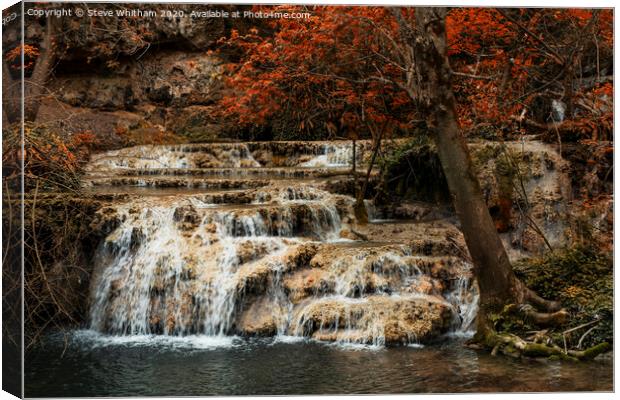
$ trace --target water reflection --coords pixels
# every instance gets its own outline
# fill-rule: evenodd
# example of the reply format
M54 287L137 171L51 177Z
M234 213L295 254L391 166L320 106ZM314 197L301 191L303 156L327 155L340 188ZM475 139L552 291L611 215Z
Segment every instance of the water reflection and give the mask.
M503 391L531 392L550 391L612 390L612 358L579 364L545 361L522 361L492 356L465 348L461 341L453 340L420 348L347 348L309 341L297 342L235 339L229 343L210 347L200 346L192 347L188 339L184 345L154 341L103 341L94 337L72 336L62 359L63 342L53 337L42 347L28 354L26 368L26 396L31 397L80 396L180 395L307 394L494 392Z

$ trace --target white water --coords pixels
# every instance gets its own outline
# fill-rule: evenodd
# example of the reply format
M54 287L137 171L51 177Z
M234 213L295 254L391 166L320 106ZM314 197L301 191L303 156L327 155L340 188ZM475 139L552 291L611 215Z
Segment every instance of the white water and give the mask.
M326 144L322 146L321 153L309 160L301 164L302 167L344 167L352 165L353 155L353 147L352 143L341 143L337 144ZM356 158L358 162L361 158L361 149L357 149L360 153L356 154Z
M430 324L440 324L441 317L426 311L431 306L449 310L453 323L447 328L455 332L466 332L475 318L477 300L475 289L471 287L469 265L461 260L455 263L450 257L426 257L413 254L407 245L340 247L336 243L345 240L341 235L352 218L352 198L329 193L310 184L284 182L252 190L249 204L217 204L204 201L205 197L196 194L138 197L112 207L116 226L101 244L97 252L91 304L91 331L123 337L120 341L151 341L166 337L182 337L189 341L205 339L205 343L229 343L224 339L243 333L276 335L283 342L305 337L342 343L385 346L389 334L414 346L419 342L416 332L427 334ZM94 158L93 163L98 168L105 166L110 174L125 168L185 168L201 158L201 152L177 152L178 148L137 148L152 158L129 164L137 149L109 153ZM256 166L256 160L243 144L208 153L220 164ZM325 166L343 166L351 156L345 146L329 148L309 164ZM443 269L454 277L447 283L433 271ZM411 311L420 316L405 323ZM309 245L314 253L305 257ZM325 163L320 165L318 157L324 157Z
M72 332L71 339L91 349L106 347L115 347L119 346L130 347L155 347L159 348L164 347L175 349L195 349L199 350L234 347L242 344L241 338L236 336L218 336L196 335L177 336L171 335L108 335L92 330L79 330Z
M242 265L251 266L247 261L259 258L264 263L274 261L288 246L298 242L292 235L300 230L324 239L336 236L340 228L340 219L335 206L321 202L306 203L303 208L292 208L284 202L278 212L265 216L253 208L245 209L221 210L214 207L193 207L199 200L182 198L165 202L149 200L118 206L116 210L122 223L106 238L97 255L98 268L102 273L95 289L92 310L92 328L119 334L155 334L153 325L163 325L157 330L165 334L203 333L209 335L222 335L230 331L233 321L237 295L244 286ZM192 223L191 232L185 231L179 220L183 214L197 220ZM300 212L306 219L300 223L294 223ZM111 299L110 292L119 293ZM268 207L261 210L273 211Z
M104 169L160 169L165 168L176 169L199 168L249 168L262 166L259 162L255 160L247 145L243 144L215 145L213 151L207 152L192 151L192 145L161 146L149 145L130 147L93 156L86 170L90 171Z

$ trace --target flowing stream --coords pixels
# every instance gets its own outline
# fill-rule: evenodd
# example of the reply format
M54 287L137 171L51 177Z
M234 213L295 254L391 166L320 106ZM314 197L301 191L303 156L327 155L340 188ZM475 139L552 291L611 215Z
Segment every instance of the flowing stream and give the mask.
M478 296L471 274L471 265L445 240L460 235L451 222L385 221L368 202L371 225L358 226L353 215L353 198L334 189L350 183L351 142L267 142L134 147L95 155L87 167L83 185L99 196L114 196L115 200L96 213L103 237L94 259L88 327L70 334L67 355L59 357L62 339L49 337L49 351L34 353L29 363L30 383L25 394L34 396L360 393L607 389L611 379L606 375L595 383L580 376L582 370L563 366L550 369L499 363L462 347L459 338L470 335L476 317ZM511 377L501 383L494 380L513 367L524 371L533 381ZM370 143L361 141L356 153L360 167L368 160ZM41 376L64 383L52 392ZM572 384L565 386L564 371L568 371ZM553 373L562 378L550 384Z
M105 210L114 227L100 245L95 261L90 320L91 330L112 335L300 336L328 341L376 345L418 343L448 332L466 332L475 319L477 295L470 278L470 264L451 254L418 255L408 242L391 241L382 246L351 238L353 197L332 193L323 188L327 179L347 179L353 152L349 143L311 145L291 144L295 151L287 151L287 143L277 142L273 149L257 143L136 147L94 156L87 170L86 185L116 193L128 186L142 186L156 190L170 185L178 191L154 196L134 196ZM287 152L280 165L273 165L278 150ZM192 187L209 188L201 192L183 192ZM364 162L361 144L358 163Z

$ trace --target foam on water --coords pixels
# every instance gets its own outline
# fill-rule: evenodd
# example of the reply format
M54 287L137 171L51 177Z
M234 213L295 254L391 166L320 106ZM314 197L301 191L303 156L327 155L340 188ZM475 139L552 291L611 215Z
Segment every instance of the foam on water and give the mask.
M111 335L105 334L92 330L76 330L71 333L70 339L84 347L93 349L97 348L114 347L150 347L159 348L163 347L171 349L197 349L201 350L236 347L243 345L243 340L235 336L218 336L196 335L177 336L165 335Z
M344 350L353 351L369 351L376 352L380 351L385 350L385 346L382 344L366 343L362 343L346 341L336 341L327 343L319 341L315 341L320 343L324 343L328 346L333 347Z
M272 340L272 344L285 343L289 344L294 343L298 343L303 342L309 340L305 337L301 336L286 335L284 334L280 334L276 336L275 336L273 342Z
M427 329L423 325L393 326L404 310L419 310L432 306L451 310L453 332L467 332L473 324L477 310L476 290L471 284L470 266L463 261L456 263L449 257L435 259L413 254L409 245L337 246L356 242L341 234L353 217L353 197L331 194L308 183L293 182L282 184L272 184L240 194L245 204L216 202L217 195L184 194L163 196L135 197L110 207L107 214L112 214L111 229L97 250L92 288L89 332L99 332L96 342L114 344L169 343L173 346L227 346L243 324L254 326L263 322L254 313L267 320L267 329L274 337L275 344L311 338L364 348L384 347L388 329L397 330L407 344L417 345L419 341L415 329ZM224 144L215 146L142 146L94 157L89 169L160 168L204 168L206 164L219 168L259 165L246 144ZM351 162L352 150L350 143L324 144L307 166L346 166ZM306 244L326 251L315 266L304 251ZM441 275L434 270L452 274L451 284L443 284ZM365 202L370 216L376 217L376 211L370 202ZM443 317L435 313L431 317L443 321Z
M353 148L351 143L343 143L339 144L327 144L322 146L321 153L317 155L313 158L299 165L302 167L343 167L352 165L353 153ZM355 158L359 161L360 157L358 153Z

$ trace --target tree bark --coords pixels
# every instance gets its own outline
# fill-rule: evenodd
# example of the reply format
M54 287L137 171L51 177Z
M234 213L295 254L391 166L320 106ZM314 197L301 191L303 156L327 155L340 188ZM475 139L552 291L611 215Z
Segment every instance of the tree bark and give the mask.
M382 126L378 132L369 125L373 139L373 146L371 159L366 171L364 181L360 189L357 190L356 197L356 201L354 206L355 216L359 223L364 224L368 223L369 219L364 200L367 192L371 174L380 148L382 139L386 126Z
M57 59L57 54L54 47L54 35L56 31L55 26L57 22L58 18L48 17L46 23L45 34L39 48L39 56L36 61L32 74L24 83L24 119L27 121L34 121L37 116L42 97L46 88L45 86L50 76Z
M3 123L5 126L20 121L21 117L21 79L13 79L8 64L3 60L2 82L3 90Z
M445 26L446 8L415 8L415 26L408 24L400 9L395 9L394 14L399 23L401 33L407 40L410 63L407 73L408 92L425 116L441 162L464 237L474 264L474 274L478 282L480 297L480 311L478 317L478 334L484 334L489 330L488 313L499 311L507 303L521 304L530 301L547 309L557 309L559 304L542 299L522 284L514 274L511 264L483 197L479 182L466 143L459 126L456 114L456 105L451 85L451 71L446 52L446 33Z
M19 79L13 79L6 61L7 60L3 60L3 92L4 108L3 119L10 123L14 123L20 121L21 117L21 103L23 94L24 110L24 121L33 121L36 119L47 81L50 76L57 58L57 54L55 50L53 37L56 31L55 26L57 18L53 17L48 17L46 24L44 37L39 46L39 55L36 60L34 68L30 76L24 79L24 93L21 92L21 75Z

